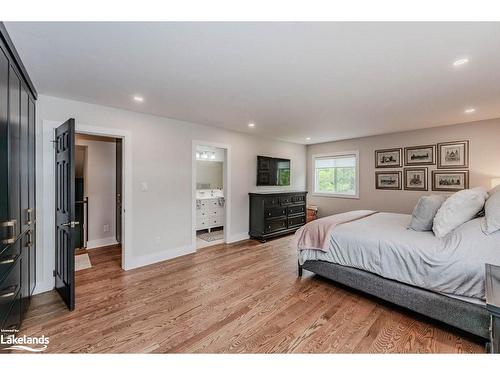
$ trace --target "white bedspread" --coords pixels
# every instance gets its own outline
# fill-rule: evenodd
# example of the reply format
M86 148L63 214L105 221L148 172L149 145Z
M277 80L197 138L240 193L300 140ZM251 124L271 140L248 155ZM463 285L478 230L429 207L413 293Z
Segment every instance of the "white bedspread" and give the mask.
M500 232L485 236L480 227L480 219L475 219L464 224L444 238L440 239L434 236L433 232L417 232L407 228L411 215L378 213L369 217L337 226L332 232L329 251L304 250L299 253L299 261L302 265L307 260L322 260L369 271L384 277L473 302L485 299L484 279L485 263L500 265Z

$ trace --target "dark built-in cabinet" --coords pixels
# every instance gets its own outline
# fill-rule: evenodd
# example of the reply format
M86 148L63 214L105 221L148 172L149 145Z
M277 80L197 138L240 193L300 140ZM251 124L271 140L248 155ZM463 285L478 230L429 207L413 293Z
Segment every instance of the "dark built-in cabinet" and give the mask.
M250 205L250 229L249 233L250 237L263 241L273 237L294 232L300 227L306 223L306 191L295 192L249 193Z
M36 229L35 212L35 102L37 94L2 23L0 23L0 330L18 330L36 285L36 259L35 236Z

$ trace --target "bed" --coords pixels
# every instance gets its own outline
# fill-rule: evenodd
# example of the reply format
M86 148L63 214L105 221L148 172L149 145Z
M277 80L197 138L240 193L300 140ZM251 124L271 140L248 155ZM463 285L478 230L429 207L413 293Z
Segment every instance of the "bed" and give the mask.
M435 237L432 231L420 232L407 229L411 216L402 214L372 212L357 219L341 223L328 232L328 238L323 239L327 245L322 249L314 248L310 249L299 246L299 275L305 269L332 280L367 293L438 320L483 338L489 338L489 315L485 307L485 295L484 285L485 263L500 264L500 233L486 235L481 231L480 217L467 222L442 239Z

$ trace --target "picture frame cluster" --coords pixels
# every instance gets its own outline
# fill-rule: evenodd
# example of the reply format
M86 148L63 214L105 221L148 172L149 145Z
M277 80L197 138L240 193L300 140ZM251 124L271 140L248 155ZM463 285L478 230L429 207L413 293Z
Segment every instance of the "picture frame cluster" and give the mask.
M375 172L375 188L381 190L393 190L428 191L430 176L432 191L457 191L469 188L469 140L461 140L425 145L413 146L402 148L383 149L375 151L375 169L386 169L403 168L403 170L391 170L386 171L380 170ZM437 169L432 169L429 177L429 167L436 165Z

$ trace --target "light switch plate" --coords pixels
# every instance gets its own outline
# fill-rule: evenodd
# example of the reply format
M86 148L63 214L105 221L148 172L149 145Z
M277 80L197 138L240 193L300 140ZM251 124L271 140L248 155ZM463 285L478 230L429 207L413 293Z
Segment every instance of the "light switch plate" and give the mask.
M146 182L141 182L141 191L144 192L148 191L148 183Z

